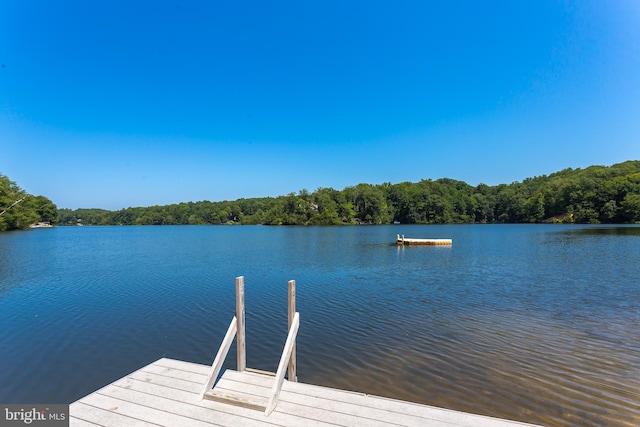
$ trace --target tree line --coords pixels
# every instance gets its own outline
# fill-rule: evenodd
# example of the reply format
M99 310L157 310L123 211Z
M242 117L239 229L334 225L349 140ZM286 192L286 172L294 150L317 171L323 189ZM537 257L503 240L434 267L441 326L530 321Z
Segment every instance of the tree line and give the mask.
M4 175L0 174L0 231L20 229L26 228L33 224L41 222L45 222L53 224L57 221L58 213L56 205L50 200L43 196L34 196L27 193L14 182Z
M593 166L583 169L567 169L551 174L526 179L521 182L491 186L483 184L472 186L462 181L445 178L435 180L427 179L416 182L369 184L364 183L338 190L331 188L319 188L311 193L305 189L276 197L254 198L215 202L205 201L146 207L132 207L115 211L96 209L58 209L58 224L63 225L150 225L209 224L319 225L368 224L388 224L396 222L407 224L500 223L538 223L551 222L574 223L640 223L640 161L628 161L610 166Z

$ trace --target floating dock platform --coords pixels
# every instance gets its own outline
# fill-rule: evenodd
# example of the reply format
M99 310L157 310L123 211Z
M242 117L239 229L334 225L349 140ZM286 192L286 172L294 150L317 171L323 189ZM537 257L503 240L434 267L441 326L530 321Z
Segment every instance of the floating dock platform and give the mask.
M396 243L399 245L419 245L442 246L452 246L452 239L426 239L404 238L406 236L397 234Z
M70 427L169 426L174 427L253 426L348 426L485 427L532 426L528 424L347 391L297 382L295 341L300 322L299 313L295 311L295 281L289 281L289 330L277 371L273 373L247 368L246 359L244 289L244 277L236 277L236 312L211 366L164 358L158 360L70 404ZM227 369L220 377L221 369L234 339L236 339L237 371Z

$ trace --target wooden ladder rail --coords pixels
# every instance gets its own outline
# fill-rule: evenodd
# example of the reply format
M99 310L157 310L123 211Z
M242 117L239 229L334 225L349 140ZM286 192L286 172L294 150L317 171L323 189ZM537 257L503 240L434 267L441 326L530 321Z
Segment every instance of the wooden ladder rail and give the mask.
M237 336L237 368L238 372L243 372L246 368L246 346L245 323L244 275L236 278L236 316L233 318L216 356L212 364L212 369L208 377L203 390L200 395L200 400L204 399L205 394L212 389L214 383L222 367L234 338Z
M299 326L299 314L297 311L294 316L292 324L288 334L275 378L270 397L265 410L265 415L271 415L277 404L279 395L283 385L285 372L289 363L295 343Z
M212 368L202 391L199 396L202 401L207 394L212 392L212 388L219 374L230 349L233 339L237 337L237 371L257 371L246 367L245 313L244 298L244 276L238 276L236 280L236 314L230 324L220 347L212 364ZM284 375L288 372L288 380L297 383L296 340L300 322L300 316L296 309L296 281L291 279L288 283L288 333L276 374L266 373L275 376L269 399L264 412L266 416L270 415L276 407L284 381ZM237 403L247 407L257 408L254 401L245 401L241 398L232 397L225 399L231 403Z
M290 280L288 283L288 327L289 331L291 330L295 315L297 314L296 309L296 284L295 280ZM293 382L297 382L297 373L296 350L296 341L294 340L288 366L288 380Z
M202 391L199 396L200 400L204 399L206 393L211 390L226 358L232 342L236 335L237 329L237 320L235 315L230 324L226 334L214 360L212 365L212 369L209 375Z

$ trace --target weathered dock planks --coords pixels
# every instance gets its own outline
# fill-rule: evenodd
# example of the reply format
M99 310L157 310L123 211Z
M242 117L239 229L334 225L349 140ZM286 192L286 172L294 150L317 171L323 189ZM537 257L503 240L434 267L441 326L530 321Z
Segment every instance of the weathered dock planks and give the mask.
M402 401L285 380L275 410L267 417L262 408L256 409L208 399L200 400L200 393L210 371L210 366L164 358L146 366L75 402L70 405L70 426L195 426L347 426L423 426L445 427L466 426L489 427L524 426L528 424L460 412ZM223 394L245 395L266 405L273 387L274 377L247 370L242 373L227 369L212 391Z
M396 243L399 245L419 245L442 246L452 246L452 239L426 239L406 238L402 235L397 234Z

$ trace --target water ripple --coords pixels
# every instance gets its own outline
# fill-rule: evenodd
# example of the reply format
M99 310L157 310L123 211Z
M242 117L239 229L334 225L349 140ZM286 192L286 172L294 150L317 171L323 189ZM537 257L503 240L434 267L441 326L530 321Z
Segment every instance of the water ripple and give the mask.
M42 401L68 403L162 356L210 364L235 310L235 276L245 275L248 366L275 371L287 333L287 280L296 279L301 326L298 338L298 376L303 381L550 426L640 425L640 269L640 244L636 236L580 233L581 228L524 226L416 227L401 234L453 237L452 248L398 248L388 243L398 230L392 227L307 228L239 227L105 227L53 230L49 233L0 234L0 365L14 368L0 372L0 402ZM224 367L235 368L235 358L230 355Z

